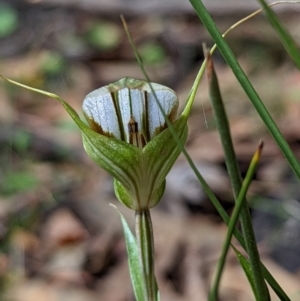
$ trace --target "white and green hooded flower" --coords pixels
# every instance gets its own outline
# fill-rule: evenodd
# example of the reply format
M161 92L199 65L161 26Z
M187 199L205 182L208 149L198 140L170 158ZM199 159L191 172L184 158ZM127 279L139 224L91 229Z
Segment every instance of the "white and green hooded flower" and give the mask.
M58 100L63 106L81 130L83 141L83 145L88 155L95 160L98 165L114 177L115 181L114 185L117 198L128 207L136 211L149 209L157 204L163 195L165 184L165 179L180 153L181 148L173 137L174 131L183 146L187 137L187 119L189 115L196 90L190 95L183 113L176 119L178 104L178 100L174 91L162 85L129 78L125 78L94 91L87 95L83 103L83 110L89 125L83 122L75 110L66 102L57 95L21 84L12 80L4 78L14 84ZM172 124L173 133L168 125Z
M92 130L100 136L99 141L92 141L84 136L84 147L87 152L99 165L110 173L115 179L115 192L120 201L130 208L136 210L151 208L160 200L164 191L166 176L180 153L180 150L167 127L166 118L170 121L181 140L185 142L187 134L186 118L177 119L178 99L174 91L162 85L129 78L124 78L116 82L96 90L87 95L83 103L83 111ZM108 153L99 150L99 143L106 143Z

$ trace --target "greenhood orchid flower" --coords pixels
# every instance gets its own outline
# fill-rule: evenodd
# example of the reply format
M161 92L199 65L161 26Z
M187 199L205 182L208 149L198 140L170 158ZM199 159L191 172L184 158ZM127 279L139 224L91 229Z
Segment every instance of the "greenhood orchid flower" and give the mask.
M167 127L166 117L171 123L184 144L187 134L186 118L177 119L178 99L174 91L162 85L129 78L124 78L90 93L85 98L83 104L83 111L91 130L99 136L108 138L109 142L107 146L108 152L103 155L97 146L92 146L88 139L83 138L85 150L95 161L115 178L114 188L118 199L128 207L135 210L149 209L158 203L163 194L165 186L165 177L180 153L180 149L177 145ZM109 168L105 163L108 155L111 162Z
M82 136L84 149L95 162L115 179L114 186L115 192L119 200L128 207L136 211L147 210L156 205L162 197L165 186L165 178L178 157L187 137L187 119L190 113L196 90L194 87L183 112L176 120L178 100L174 91L167 87L157 84L130 78L125 78L94 91L87 95L83 103L83 110L89 125L83 122L77 113L70 105L57 95L27 86L7 78L2 77L11 83L24 88L58 100L64 107L80 129ZM174 132L179 139L176 141L173 136ZM180 139L181 145L177 144Z

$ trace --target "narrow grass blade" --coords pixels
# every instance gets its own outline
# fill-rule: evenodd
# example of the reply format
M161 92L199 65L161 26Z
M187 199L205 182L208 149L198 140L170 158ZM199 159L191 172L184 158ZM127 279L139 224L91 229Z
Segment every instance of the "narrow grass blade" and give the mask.
M215 24L213 20L206 9L201 0L190 0L191 3L199 17L202 22L214 40L220 52L232 70L240 84L243 88L245 92L248 96L252 103L255 108L276 142L289 163L290 167L294 172L296 176L300 179L300 165L297 159L275 123L267 110L261 100L257 93L253 87L236 59L232 51L222 36Z
M258 0L258 1L264 9L269 22L277 33L285 49L289 55L296 65L299 70L300 68L300 52L299 48L296 44L292 37L284 27L281 23L276 15L273 11L264 0Z
M241 187L242 180L238 165L237 160L235 153L231 136L229 123L225 109L219 86L218 80L215 71L212 58L208 50L204 49L206 53L207 65L207 74L209 89L209 94L210 98L215 121L217 129L218 130L224 153L226 166L229 174L234 195L236 200Z
M132 233L123 215L119 211L116 206L111 204L112 207L116 209L121 219L122 224L125 236L126 245L128 256L128 260L131 279L135 295L137 301L149 301L146 289L146 285L139 259L139 251L136 239Z
M209 301L214 301L218 299L218 291L222 273L224 268L225 264L226 257L229 249L232 236L241 210L249 187L251 183L259 162L263 145L260 141L258 148L255 153L252 159L241 189L237 199L236 205L232 214L228 227L226 238L224 242L220 258L219 258L216 271L216 275L214 278L213 284L210 293L209 297ZM252 288L255 295L256 295L255 287ZM255 283L251 282L251 286Z
M242 188L242 180L235 153L231 136L230 129L219 86L217 76L215 72L212 59L208 51L207 52L207 71L209 86L209 92L213 111L217 127L220 137L224 152L226 164L236 202L237 202L237 198ZM266 284L265 283L260 264L260 259L257 247L251 219L248 207L246 202L241 202L240 223L241 221L242 232L244 237L246 248L248 254L254 281L256 293L259 296L260 300L267 300L268 293Z
M263 274L265 278L268 282L270 286L271 286L273 290L281 301L291 301L290 297L288 296L277 282L271 274L263 264L262 263L262 268Z
M231 245L236 255L239 262L242 267L249 282L254 293L255 297L256 300L260 300L259 299L256 293L255 287L254 280L249 261L244 257L242 253L238 251L239 250L232 245Z

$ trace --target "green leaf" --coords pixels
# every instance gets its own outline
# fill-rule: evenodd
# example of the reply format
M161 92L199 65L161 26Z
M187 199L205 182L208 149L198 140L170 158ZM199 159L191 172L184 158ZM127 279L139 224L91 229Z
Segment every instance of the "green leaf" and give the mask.
M289 55L296 65L299 70L300 68L300 53L298 45L295 42L292 37L284 27L281 23L276 15L273 11L267 4L264 0L258 0L258 1L264 9L267 17L270 23L277 33L285 49Z
M136 239L132 233L123 215L119 211L116 206L111 204L112 207L116 209L121 219L125 237L126 245L128 256L128 260L131 279L135 295L137 301L148 301L145 279L144 279L139 259L139 251Z
M237 250L233 245L231 245L236 255L239 262L243 269L248 280L250 284L256 300L260 300L257 295L256 292L253 276L253 275L249 261L244 257L242 253Z
M288 296L276 281L271 274L263 264L262 265L262 270L265 278L268 282L270 286L271 286L273 290L277 295L281 301L291 301L291 300Z

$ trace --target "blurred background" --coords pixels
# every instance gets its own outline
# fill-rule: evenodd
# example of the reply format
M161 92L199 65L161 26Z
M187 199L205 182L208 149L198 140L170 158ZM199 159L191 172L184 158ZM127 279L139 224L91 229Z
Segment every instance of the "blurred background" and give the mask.
M13 86L2 81L0 87L0 301L66 301L134 301L129 277L126 253L119 217L108 203L116 204L132 226L135 214L119 204L114 197L112 179L89 159L83 150L79 130L58 102ZM172 87L178 94L182 108L203 59L202 43L212 46L212 41L193 11L188 1L70 0L8 0L0 2L0 74L31 86L58 94L81 113L82 99L91 91L126 76L143 79L121 23L120 14L124 15L151 80ZM244 175L260 138L264 139L265 143L262 160L250 190L249 200L256 234L263 261L293 300L300 300L300 223L299 184L244 93L220 55L216 51L214 60L227 110L240 167ZM156 248L156 270L163 301L205 300L209 289L211 279L227 229L200 187L184 158L180 157L167 179L166 193L160 204L152 210ZM276 35L263 15L259 15L231 32L227 39L243 68L296 154L300 157L300 74L286 54ZM221 147L209 103L206 79L203 78L189 123L189 137L186 147L203 175L228 212L232 211L233 201ZM255 1L208 1L203 1L211 12L219 28L223 31L259 7ZM254 300L250 287L234 256L230 252L222 283L220 300ZM300 5L283 5L275 8L280 18L298 43L300 43Z

